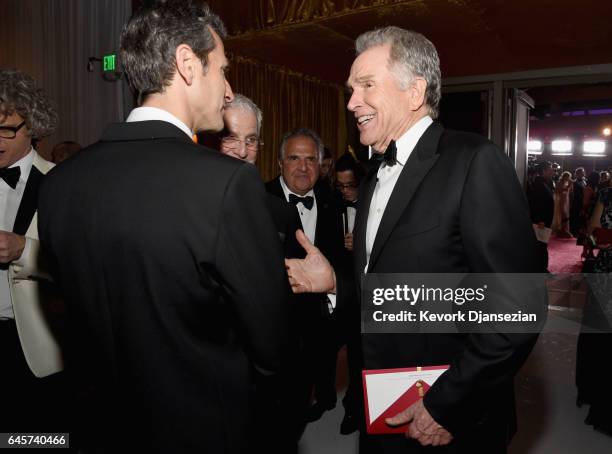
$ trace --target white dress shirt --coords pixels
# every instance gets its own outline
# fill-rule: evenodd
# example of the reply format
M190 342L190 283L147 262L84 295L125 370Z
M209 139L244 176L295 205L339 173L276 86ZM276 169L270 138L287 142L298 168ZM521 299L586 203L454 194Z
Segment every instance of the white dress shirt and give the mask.
M398 179L409 157L420 138L433 121L430 116L424 116L396 141L397 155L397 164L390 167L382 163L378 171L376 186L371 201L367 220L366 241L366 264L364 272L367 272L371 253L380 223L384 214L387 204L391 196ZM370 157L373 152L370 146Z
M356 214L356 208L348 206L346 209L348 231L344 233L351 233L353 232Z
M0 230L8 232L12 232L17 214L31 169L35 152L30 148L30 152L10 167L20 167L21 174L15 189L13 189L2 179L0 179ZM7 318L13 319L14 316L8 279L8 270L0 269L0 319ZM26 237L26 244L20 258L26 256L31 245L31 241Z
M133 122L157 120L168 122L178 127L188 135L190 139L193 138L193 132L186 124L170 113L162 109L151 107L140 107L133 109L126 120L126 122Z
M282 176L280 176L280 183L286 199L289 203L289 194L293 194L299 197L313 196L314 202L312 208L309 210L300 202L296 205L304 231L308 239L314 244L315 242L317 215L317 203L314 191L312 189L303 196L290 191L285 182Z

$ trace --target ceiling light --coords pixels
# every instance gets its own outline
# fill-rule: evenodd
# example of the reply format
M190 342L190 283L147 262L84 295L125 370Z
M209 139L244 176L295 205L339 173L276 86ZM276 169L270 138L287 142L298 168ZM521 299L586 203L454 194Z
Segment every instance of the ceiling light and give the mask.
M529 140L528 143L527 149L528 153L532 154L536 154L538 155L542 154L542 142L539 140Z
M605 154L606 142L599 140L589 140L584 142L583 146L583 150L584 154Z
M555 155L569 156L572 155L572 141L568 140L554 140L551 144L552 154Z

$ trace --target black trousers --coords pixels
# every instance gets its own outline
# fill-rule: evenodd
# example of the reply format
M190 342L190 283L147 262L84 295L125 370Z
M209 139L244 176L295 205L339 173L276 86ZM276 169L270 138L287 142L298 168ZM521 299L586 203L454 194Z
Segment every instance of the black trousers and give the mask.
M2 364L0 375L0 394L1 398L0 423L0 432L69 432L66 416L66 407L67 395L63 374L59 373L43 378L36 378L31 371L23 354L14 320L1 320L0 325L0 360Z

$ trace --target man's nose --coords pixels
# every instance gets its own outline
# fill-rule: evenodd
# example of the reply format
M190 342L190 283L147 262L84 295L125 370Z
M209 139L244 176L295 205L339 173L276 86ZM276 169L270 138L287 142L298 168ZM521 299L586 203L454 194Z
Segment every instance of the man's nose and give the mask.
M241 159L242 158L246 158L247 154L246 142L241 140L239 143L238 147L237 152Z
M357 93L357 91L353 91L347 105L348 110L352 112L356 112L355 111L361 104L360 96Z

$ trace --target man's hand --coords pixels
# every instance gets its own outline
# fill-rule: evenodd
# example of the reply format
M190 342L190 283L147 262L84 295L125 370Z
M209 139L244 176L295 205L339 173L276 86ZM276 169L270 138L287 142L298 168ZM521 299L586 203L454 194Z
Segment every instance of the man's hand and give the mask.
M326 258L308 239L302 230L296 230L296 237L299 243L307 253L305 259L285 259L285 262L291 288L294 293L336 293L336 278L334 270Z
M352 251L353 249L353 234L351 233L346 233L344 237L344 246L347 250Z
M26 243L25 237L11 232L0 231L0 263L9 263L20 258Z
M410 423L409 427L405 435L408 438L412 438L418 441L421 445L425 446L429 445L436 446L448 445L452 440L452 435L435 421L424 406L421 398L410 407L391 418L386 419L387 424L394 426Z

